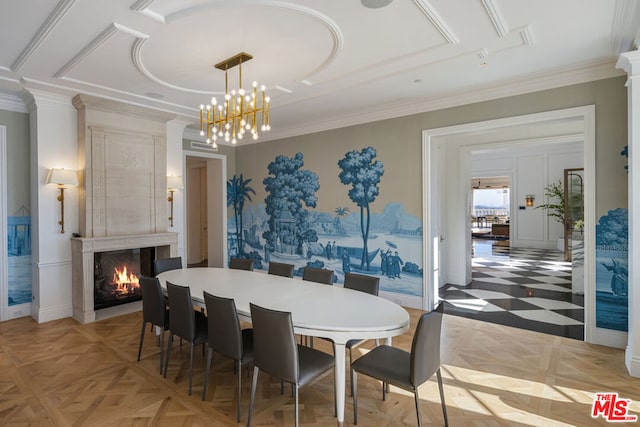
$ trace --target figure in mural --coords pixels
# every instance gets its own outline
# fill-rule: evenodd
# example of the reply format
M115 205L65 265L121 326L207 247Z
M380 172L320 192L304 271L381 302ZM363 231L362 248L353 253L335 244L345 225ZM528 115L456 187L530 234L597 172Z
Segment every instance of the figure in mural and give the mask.
M395 251L393 255L387 258L391 259L391 271L393 275L394 278L400 278L401 266L403 263L402 259L399 256L398 251Z
M331 260L332 252L331 242L329 241L328 241L325 247L325 254L327 259L330 260Z
M351 200L356 203L360 210L360 228L363 241L363 248L360 268L370 271L370 261L368 255L368 243L371 217L369 208L379 194L379 190L378 185L384 172L383 164L379 160L374 160L377 154L376 150L372 147L366 147L360 151L354 150L347 153L344 158L338 161L338 166L343 170L339 173L340 182L346 185L351 185L348 194Z
M622 266L619 262L614 259L611 259L611 265L607 265L605 262L600 263L609 271L613 271L613 275L611 279L611 289L614 294L620 296L628 296L628 271L626 267Z
M282 245L291 248L295 247L295 253L302 254L302 242L317 242L317 233L310 228L307 220L309 212L303 208L303 202L306 207L315 208L317 203L316 193L319 189L318 176L314 172L301 168L304 164L302 154L298 152L295 156L289 157L282 155L277 156L268 166L269 175L263 180L267 194L265 201L268 218L268 230L262 234L270 250L274 250L278 237ZM277 226L276 221L287 221L286 226Z
M386 276L387 272L387 264L390 250L386 250L388 251L382 251L380 252L381 262L381 274Z
M256 194L253 188L248 185L253 180L251 179L244 180L242 173L240 176L235 175L227 181L227 207L233 207L235 220L237 249L238 251L237 255L243 255L245 252L243 242L243 222L242 213L244 209L245 200L246 201L252 202L251 194Z
M350 260L350 259L349 255L347 251L343 251L342 254L342 265L343 273L347 273L351 271Z

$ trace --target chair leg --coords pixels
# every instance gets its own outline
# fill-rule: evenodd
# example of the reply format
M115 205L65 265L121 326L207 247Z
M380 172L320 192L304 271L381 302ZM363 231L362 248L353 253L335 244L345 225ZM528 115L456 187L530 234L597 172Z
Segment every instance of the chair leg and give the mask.
M254 372L253 376L251 392L250 399L250 403L248 416L247 427L250 427L253 407L255 395L255 392L257 387L257 383L259 371L259 368L256 366L254 366Z
M138 354L137 361L140 361L142 347L145 333L146 321L143 321L142 323L142 327L141 331L139 349Z
M237 413L237 421L239 424L241 417L241 387L242 369L242 365L240 360L237 361L238 369L238 382Z
M189 388L188 393L190 397L192 393L192 379L193 363L193 359L194 345L195 344L191 343L190 348L190 357L189 376Z
M353 397L353 369L351 368L352 360L352 350L350 346L349 351L349 361L350 373L350 377L351 386L350 388L351 394Z
M386 384L384 381L382 384L382 400L385 401L386 401Z
M357 374L353 369L351 370L352 376L352 395L353 399L354 417L354 425L357 425Z
M299 410L298 406L299 402L298 391L298 386L296 383L295 388L295 427L298 427L299 421Z
M204 383L203 387L202 400L205 401L206 397L207 388L209 375L210 375L210 368L213 354L213 350L210 346L208 350L207 359L205 373Z
M422 426L421 412L420 405L420 401L419 396L418 389L416 386L414 393L415 401L417 416L418 423L418 427Z
M165 331L163 327L161 331L160 342L160 348L161 346L160 353L160 374L162 374L163 357L164 349L164 339Z
M440 367L436 372L438 383L442 406L445 423L445 427L448 427L448 418L447 416L445 400L443 386L441 372Z
M170 353L173 340L173 335L170 330L169 336L169 340L167 350L167 356L166 356L164 373L163 377L166 378L167 374L168 366L170 358Z

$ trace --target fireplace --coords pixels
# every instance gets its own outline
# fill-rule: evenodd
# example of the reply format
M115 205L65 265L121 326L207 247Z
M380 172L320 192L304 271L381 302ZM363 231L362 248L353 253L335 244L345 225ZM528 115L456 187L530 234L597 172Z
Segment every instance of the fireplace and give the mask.
M155 248L138 248L94 253L94 310L99 310L105 308L136 301L141 300L141 293L139 285L139 275L152 276L152 263L155 256Z

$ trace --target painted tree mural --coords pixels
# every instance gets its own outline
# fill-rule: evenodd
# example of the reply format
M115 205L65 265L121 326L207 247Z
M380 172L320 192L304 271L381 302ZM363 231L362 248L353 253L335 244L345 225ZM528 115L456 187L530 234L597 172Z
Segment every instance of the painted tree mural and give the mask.
M244 205L246 201L252 202L251 194L256 194L253 188L249 186L252 179L244 179L242 174L239 176L235 175L227 181L227 207L232 206L234 210L234 214L236 233L236 239L238 247L238 255L244 254L243 235L243 222L242 213L244 209Z
M354 150L347 153L344 158L338 161L338 165L342 170L339 175L340 181L346 185L352 185L348 193L350 198L360 209L360 226L363 243L363 249L360 268L370 270L370 264L368 256L368 244L370 225L370 206L379 194L379 190L378 185L384 172L383 165L380 161L375 160L377 153L373 147L366 147L360 151Z
M302 153L298 153L291 158L280 154L268 166L269 175L262 181L268 194L265 199L266 211L269 217L269 229L263 233L269 251L275 251L284 252L283 247L295 248L295 253L301 253L303 241L310 242L317 241L317 233L309 228L308 219L308 211L302 207L315 208L317 203L316 193L320 187L317 174L307 169L301 169L304 165Z

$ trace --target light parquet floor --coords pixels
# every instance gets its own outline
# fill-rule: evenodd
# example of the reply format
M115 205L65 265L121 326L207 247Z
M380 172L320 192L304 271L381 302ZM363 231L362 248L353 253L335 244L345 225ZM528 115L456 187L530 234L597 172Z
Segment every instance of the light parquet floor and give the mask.
M195 359L193 396L188 396L188 346L174 345L167 380L159 374L158 348L152 334L147 333L142 362L136 362L141 314L136 313L85 325L66 319L39 325L29 317L0 323L0 426L235 426L235 399L236 381L231 362L219 356L215 359L206 402L201 401L205 360L198 351ZM640 414L640 380L629 377L624 366L624 352L564 338L459 317L444 315L442 353L445 394L451 426L582 426L607 424L602 418L595 420L589 416L594 392L616 391L624 398L632 399L632 413ZM416 425L413 396L393 387L383 403L379 382L359 376L359 426ZM259 380L254 418L256 427L293 425L293 401L288 392L281 396L279 381L262 373ZM336 425L333 415L333 376L332 372L301 390L300 425L315 426ZM444 425L436 383L434 378L421 388L424 425ZM243 372L242 426L246 423L251 379ZM411 309L412 330L394 340L394 345L408 349L419 312ZM345 425L352 425L353 419L351 398L347 398ZM321 348L331 351L327 343L316 341ZM355 353L367 351L370 345L357 349Z

